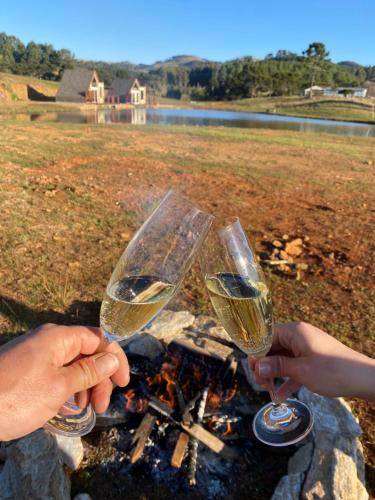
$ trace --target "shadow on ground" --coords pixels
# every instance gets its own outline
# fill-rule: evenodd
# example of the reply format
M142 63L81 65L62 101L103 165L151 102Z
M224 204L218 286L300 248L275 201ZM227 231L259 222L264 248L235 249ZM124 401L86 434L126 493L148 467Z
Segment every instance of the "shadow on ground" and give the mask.
M10 334L5 333L0 336L0 344L4 343L16 334L21 334L28 330L45 323L52 323L70 325L78 324L95 326L99 324L100 301L83 301L77 300L73 301L67 309L63 312L56 311L52 309L46 310L37 310L12 298L4 296L0 296L0 314L4 316L19 325L19 330L14 331Z

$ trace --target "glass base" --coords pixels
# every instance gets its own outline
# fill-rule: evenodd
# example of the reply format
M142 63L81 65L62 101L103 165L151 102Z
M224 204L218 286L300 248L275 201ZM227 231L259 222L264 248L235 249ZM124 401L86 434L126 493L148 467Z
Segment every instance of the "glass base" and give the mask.
M91 432L95 425L96 421L96 415L91 405L89 405L84 409L83 409L74 404L74 398L70 398L55 417L48 421L44 426L44 428L52 433L72 437L81 437Z
M297 443L306 437L313 427L313 416L308 407L303 403L297 400L289 399L278 405L270 403L259 410L255 416L253 422L253 430L256 437L263 443L273 446L286 446Z

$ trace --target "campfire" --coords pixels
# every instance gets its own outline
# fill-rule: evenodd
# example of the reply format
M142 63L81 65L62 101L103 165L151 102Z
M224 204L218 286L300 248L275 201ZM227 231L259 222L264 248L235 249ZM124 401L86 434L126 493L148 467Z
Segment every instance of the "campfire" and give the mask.
M117 456L109 466L111 470L118 468L125 474L140 474L156 482L168 483L169 490L176 493L197 491L209 498L224 495L236 488L233 483L243 474L251 474L256 462L263 461L260 457L268 453L266 447L257 441L253 435L251 426L254 413L268 400L268 396L255 393L246 379L242 353L226 342L203 337L193 332L188 332L171 341L164 352L151 361L147 357L128 353L131 370L131 382L126 389L117 388L114 392L109 410L97 419L101 426L116 425L119 433L116 439ZM281 453L289 456L294 451L286 450ZM268 460L267 469L272 461Z
M190 352L176 343L172 343L163 359L158 373L146 377L145 382L139 378L132 387L123 393L125 408L130 412L144 414L142 419L134 434L132 442L134 446L130 454L130 462L135 464L143 455L147 440L155 427L162 426L163 430L169 424L178 428L179 433L170 462L173 467L180 468L189 450L188 458L189 464L189 483L194 486L199 442L225 459L234 459L238 453L223 441L236 437L233 426L241 421L241 416L232 417L232 401L236 395L236 384L234 377L238 363L233 356L224 363L207 362L206 356Z

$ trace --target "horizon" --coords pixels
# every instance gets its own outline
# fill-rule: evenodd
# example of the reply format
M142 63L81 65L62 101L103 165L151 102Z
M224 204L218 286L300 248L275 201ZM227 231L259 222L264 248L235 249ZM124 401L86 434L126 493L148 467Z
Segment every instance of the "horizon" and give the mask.
M82 1L78 10L73 0L66 0L58 16L48 7L47 0L40 0L37 5L21 0L14 5L0 5L1 30L18 38L25 44L31 41L38 43L50 43L57 49L65 48L70 50L77 59L99 61L111 63L125 62L148 65L180 55L191 55L211 61L223 62L244 57L262 59L270 53L274 54L279 50L287 50L301 55L310 43L318 41L325 44L332 62L352 61L365 66L375 65L372 20L375 16L375 4L370 0L362 0L361 5L349 9L345 0L332 0L328 5L322 0L315 0L314 5L302 5L295 0L291 0L286 9L274 0L269 1L266 13L260 5L252 6L245 0L240 0L232 10L225 7L224 0L209 0L200 5L199 0L189 0L184 4L182 0L160 0L157 5L150 0L145 0L141 9L127 1L109 0L104 9L98 0ZM184 29L180 30L182 18L184 22ZM106 14L109 20L106 24Z

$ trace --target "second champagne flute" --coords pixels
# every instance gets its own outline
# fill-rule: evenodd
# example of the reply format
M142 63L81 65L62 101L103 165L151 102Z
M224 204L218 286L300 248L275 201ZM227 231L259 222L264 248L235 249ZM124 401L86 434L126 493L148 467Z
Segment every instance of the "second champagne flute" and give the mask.
M234 342L243 352L254 358L260 358L266 355L271 348L273 335L272 306L270 293L264 279L263 274L238 218L221 220L217 219L212 226L204 245L201 257L201 267L212 304L223 326ZM264 443L275 446L283 446L298 442L306 436L312 428L313 418L307 406L297 400L288 400L281 403L277 402L273 391L270 391L272 402L261 409L254 418L253 429L257 438Z

